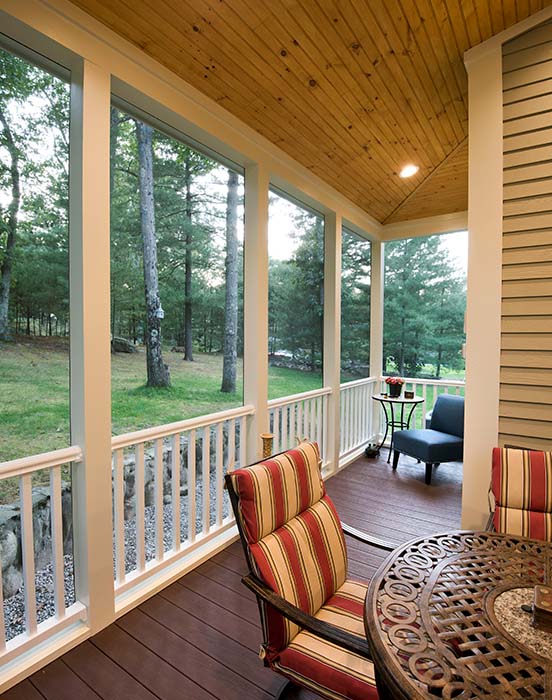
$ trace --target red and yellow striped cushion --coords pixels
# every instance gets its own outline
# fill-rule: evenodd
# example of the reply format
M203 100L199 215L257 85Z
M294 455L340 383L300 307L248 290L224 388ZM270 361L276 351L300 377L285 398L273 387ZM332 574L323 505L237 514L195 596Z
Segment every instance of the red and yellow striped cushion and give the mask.
M321 607L344 583L347 569L347 554L341 526L335 508L328 495L258 542L248 545L258 575L270 588L288 601L310 614L315 614ZM264 609L263 619L268 657L272 658L288 645L300 629L269 606Z
M535 451L509 448L494 448L492 468L492 489L496 504L493 520L495 531L544 540L551 541L552 537L552 452Z
M296 448L249 467L232 472L232 481L239 498L239 507L243 528L249 543L256 542L275 530L321 499L325 492L319 468L320 454L317 443L304 442Z
M300 631L290 644L272 663L273 668L292 680L312 690L327 700L377 700L378 694L376 689L373 663L358 655L349 652L306 631ZM347 579L343 584L320 610L315 617L331 623L365 640L363 617L367 585Z

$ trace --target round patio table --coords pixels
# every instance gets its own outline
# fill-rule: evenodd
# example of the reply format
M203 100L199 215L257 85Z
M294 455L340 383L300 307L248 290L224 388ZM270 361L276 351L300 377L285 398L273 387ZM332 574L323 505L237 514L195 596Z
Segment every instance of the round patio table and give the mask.
M372 399L380 403L383 409L385 416L385 432L381 441L377 448L378 452L384 444L390 431L390 444L387 462L389 463L393 445L393 437L395 430L409 429L412 415L416 406L425 400L421 397L416 397L409 399L403 396L395 397L380 393L372 395Z
M545 542L494 533L460 531L422 538L400 546L390 554L371 581L366 598L365 615L366 632L376 671L376 679L381 700L491 700L552 699L552 634L535 630L530 624L531 614L520 611L518 595L532 597L534 585L551 583L552 546ZM498 603L511 595L505 613ZM511 632L517 624L522 631Z

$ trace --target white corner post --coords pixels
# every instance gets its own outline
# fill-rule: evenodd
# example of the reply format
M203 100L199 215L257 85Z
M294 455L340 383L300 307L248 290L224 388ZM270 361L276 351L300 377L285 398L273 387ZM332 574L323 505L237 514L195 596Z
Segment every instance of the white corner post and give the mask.
M109 205L110 73L85 60L80 73L72 75L70 161L70 284L71 344L71 423L72 443L81 447L84 455L84 461L74 466L72 475L73 517L76 598L88 607L88 624L93 634L114 619L113 547L112 538L110 335L110 216Z
M371 271L370 306L370 377L377 377L376 391L380 391L379 379L383 373L383 334L384 312L384 264L385 254L384 243L380 241L371 241ZM372 401L373 406L368 409L373 412L373 422L374 438L379 439L381 411L378 402Z
M268 201L269 179L267 170L261 165L246 166L245 177L245 222L244 245L244 403L254 405L255 413L248 422L247 441L246 451L248 464L258 460L262 455L262 444L260 435L268 431L268 274Z
M327 474L333 474L339 470L340 443L340 364L341 342L341 264L342 242L342 217L333 211L325 215L324 238L324 349L323 383L324 387L331 388L331 393L328 397L327 412L327 433L325 443L326 453L322 458L328 463Z
M503 165L502 122L502 49L500 43L489 50L466 56L469 84L469 204L468 219L469 239L466 326L466 374L463 497L462 506L462 527L471 529L484 527L488 516L487 494L491 476L491 452L498 439L500 367L502 248L502 183Z

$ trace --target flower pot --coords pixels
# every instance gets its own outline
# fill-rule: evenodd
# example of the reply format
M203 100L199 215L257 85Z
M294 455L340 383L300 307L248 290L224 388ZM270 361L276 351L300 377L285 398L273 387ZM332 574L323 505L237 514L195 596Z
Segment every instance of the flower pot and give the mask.
M388 384L388 389L389 397L392 398L396 398L400 397L402 389L402 385L397 383L392 383L394 384Z

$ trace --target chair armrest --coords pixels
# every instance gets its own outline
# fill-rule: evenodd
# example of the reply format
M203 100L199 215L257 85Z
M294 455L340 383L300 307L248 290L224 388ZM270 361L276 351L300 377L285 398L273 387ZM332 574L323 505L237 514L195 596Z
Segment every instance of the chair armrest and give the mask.
M387 551L393 551L398 545L386 541L372 536L342 522L341 521L341 526L345 534L346 534L360 541L365 543Z
M367 642L360 638L322 620L317 619L284 599L273 591L254 575L250 574L241 580L257 596L275 609L292 622L314 634L351 652L370 660L371 658Z

